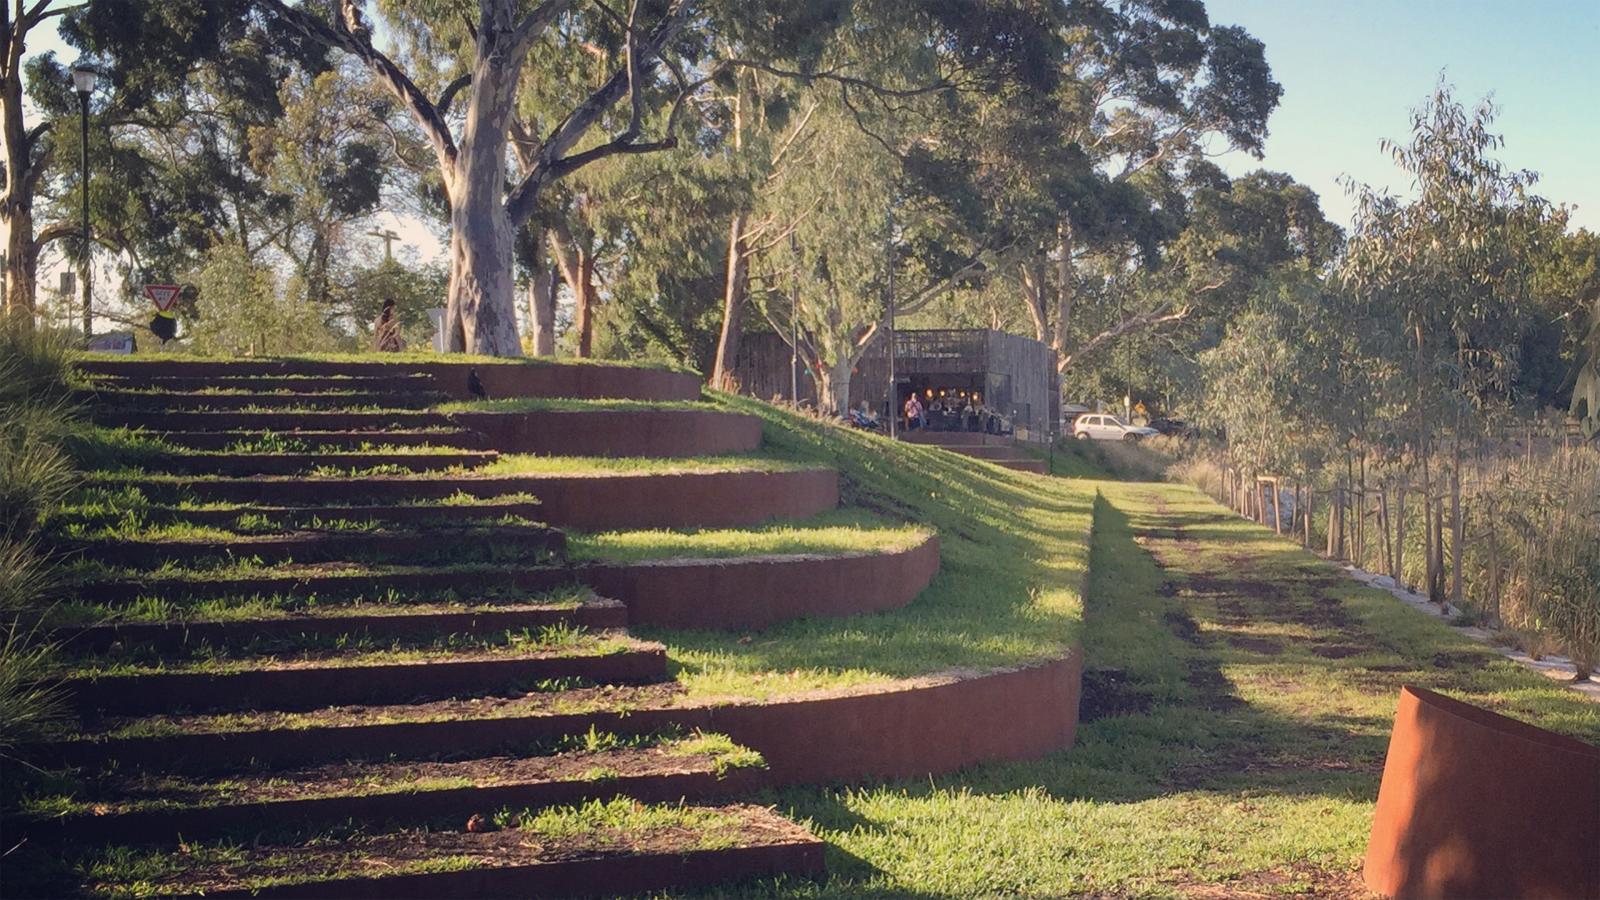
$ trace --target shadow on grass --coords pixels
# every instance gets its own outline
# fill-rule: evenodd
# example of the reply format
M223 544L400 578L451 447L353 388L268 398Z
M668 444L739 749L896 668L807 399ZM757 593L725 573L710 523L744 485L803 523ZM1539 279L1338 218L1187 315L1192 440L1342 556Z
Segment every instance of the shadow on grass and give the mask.
M1374 591L1330 579L1331 568L1247 522L1190 529L1215 511L1196 494L1168 486L1105 485L1097 503L1083 635L1087 651L1083 718L1074 748L1031 762L981 765L950 776L849 788L793 789L762 798L810 825L830 842L830 878L791 895L824 897L951 897L986 891L1048 895L1084 892L1143 893L1180 875L1166 863L1140 867L1139 856L1177 861L1190 872L1213 870L1197 844L1245 872L1298 863L1303 845L1315 848L1330 872L1347 872L1366 839L1400 684L1440 684L1467 700L1594 741L1600 734L1594 707L1512 664L1438 667L1435 659L1482 653L1463 638ZM1242 822L1288 838L1240 864L1229 824L1194 818L1193 810L1241 810ZM764 895L762 888L740 889L738 896ZM1182 502L1169 508L1156 491ZM1041 863L1028 854L1058 856Z

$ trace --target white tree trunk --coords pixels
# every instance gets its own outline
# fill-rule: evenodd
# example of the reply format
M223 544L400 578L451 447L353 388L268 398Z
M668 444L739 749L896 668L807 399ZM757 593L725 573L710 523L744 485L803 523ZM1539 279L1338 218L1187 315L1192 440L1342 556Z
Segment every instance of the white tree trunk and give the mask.
M513 111L520 67L505 67L493 52L481 55L474 70L470 98L453 173L448 181L451 211L451 252L452 270L446 320L449 350L496 356L522 356L517 327L513 259L513 230L504 204L507 169L506 147L510 116ZM480 38L480 50L506 36L497 32Z
M723 324L718 343L711 382L714 387L725 390L733 390L732 371L736 361L742 334L742 322L746 300L748 280L748 258L745 231L748 219L747 214L742 210L734 214L731 222L725 275Z
M819 399L819 409L843 416L848 410L852 372L852 362L846 354L839 362L819 367L818 393Z
M555 294L552 274L540 271L531 277L527 288L532 336L532 351L535 356L552 356L555 352L556 327L555 306Z
M515 316L514 288L511 261L511 230L499 195L500 187L497 183L491 192L471 192L453 204L451 246L452 270L446 319L448 349L455 352L509 357L522 355ZM482 196L476 203L472 198L474 193Z

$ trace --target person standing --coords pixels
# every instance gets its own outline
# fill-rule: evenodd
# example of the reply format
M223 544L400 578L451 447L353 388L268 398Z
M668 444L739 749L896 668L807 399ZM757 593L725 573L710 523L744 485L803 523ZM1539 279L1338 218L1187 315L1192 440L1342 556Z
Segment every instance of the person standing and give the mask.
M379 352L399 352L404 350L406 345L401 333L395 302L391 297L383 301L382 310L374 328L374 349Z

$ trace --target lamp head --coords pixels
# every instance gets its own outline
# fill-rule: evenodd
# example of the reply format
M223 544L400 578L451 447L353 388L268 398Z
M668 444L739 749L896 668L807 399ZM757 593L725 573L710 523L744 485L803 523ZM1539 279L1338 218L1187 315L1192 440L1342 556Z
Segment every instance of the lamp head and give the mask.
M71 76L75 89L78 93L86 95L92 93L96 85L97 77L97 72L86 64L80 63L71 69Z

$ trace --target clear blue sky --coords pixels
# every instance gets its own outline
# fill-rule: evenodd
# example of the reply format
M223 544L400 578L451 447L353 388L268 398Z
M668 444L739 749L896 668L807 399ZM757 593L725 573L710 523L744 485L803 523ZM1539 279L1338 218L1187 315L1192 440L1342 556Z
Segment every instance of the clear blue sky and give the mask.
M1500 158L1512 166L1541 173L1537 191L1549 200L1575 206L1573 224L1600 232L1600 0L1205 0L1213 24L1239 24L1265 43L1268 62L1284 91L1280 106L1270 119L1264 159L1259 162L1240 153L1218 160L1234 175L1262 167L1286 172L1316 191L1330 220L1348 226L1353 205L1337 181L1343 175L1403 194L1409 182L1377 148L1381 138L1407 139L1410 112L1431 93L1441 73L1469 107L1490 93L1501 112L1495 127L1506 139Z

